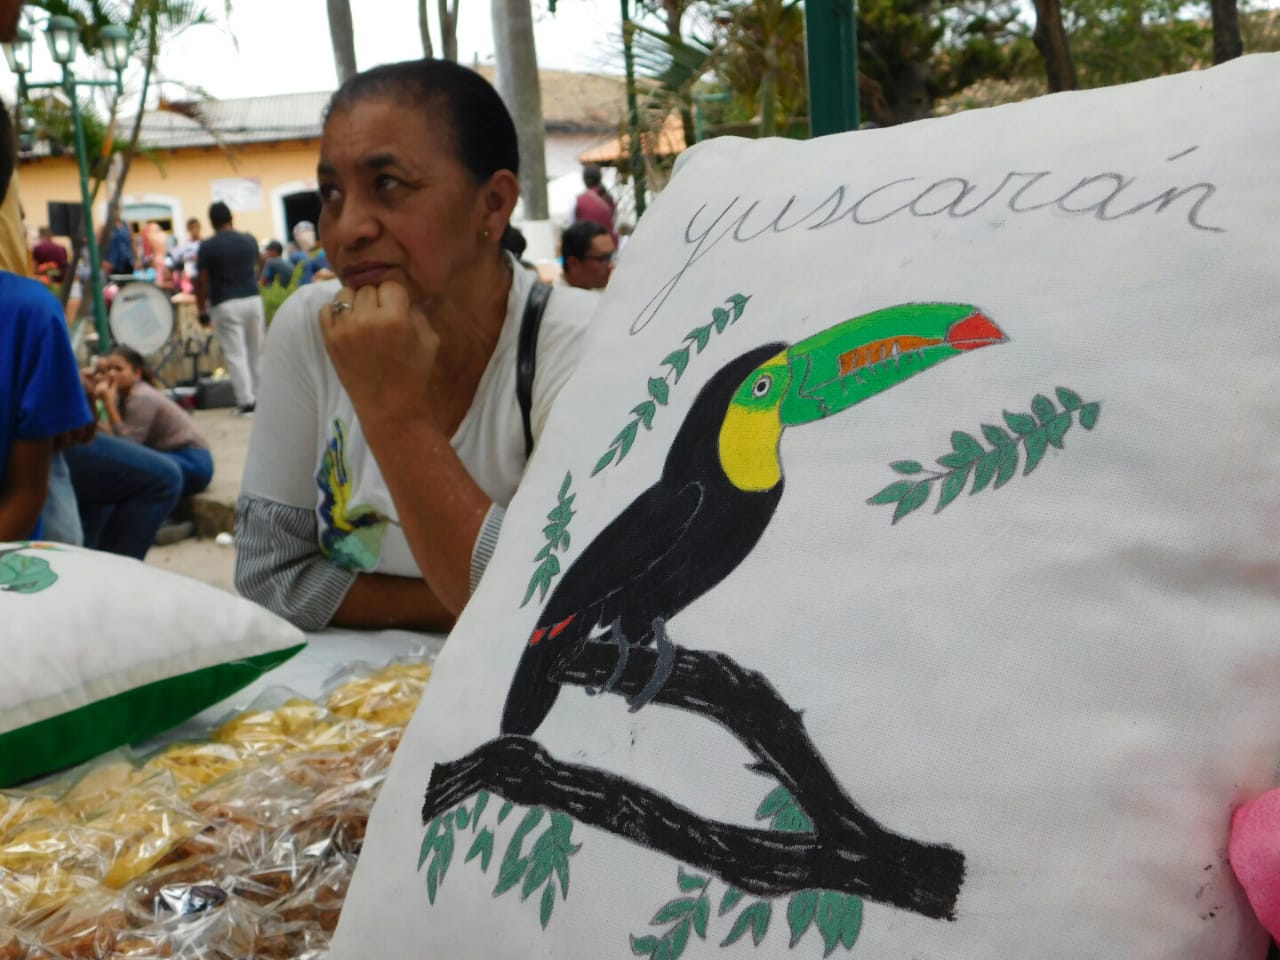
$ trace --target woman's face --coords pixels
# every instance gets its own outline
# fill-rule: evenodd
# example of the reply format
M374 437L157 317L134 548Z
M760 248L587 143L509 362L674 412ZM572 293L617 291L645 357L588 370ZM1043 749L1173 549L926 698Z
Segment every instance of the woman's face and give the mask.
M108 382L120 392L126 392L139 380L139 373L122 357L116 354L111 354L103 361L102 368Z
M452 151L448 127L432 116L394 99L371 99L329 115L322 138L317 177L321 196L320 235L328 258L344 284L356 288L395 279L406 287L415 303L451 294L456 281L493 248L516 200L515 176L502 170L486 184L477 184ZM481 237L489 229L493 242Z

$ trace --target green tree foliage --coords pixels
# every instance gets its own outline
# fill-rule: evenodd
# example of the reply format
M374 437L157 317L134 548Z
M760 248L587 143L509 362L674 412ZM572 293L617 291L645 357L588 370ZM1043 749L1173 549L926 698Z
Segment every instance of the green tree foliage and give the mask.
M885 126L937 113L1013 100L1046 92L1045 63L1032 38L1036 18L1032 5L1018 0L858 0L858 61L863 119ZM808 113L802 0L643 0L640 10L654 21L654 33L707 52L703 73L685 76L686 99L698 99L705 125L715 132L755 135L767 131L787 134L804 125ZM1207 66L1213 62L1213 29L1204 0L1061 0L1062 18L1079 87L1099 87ZM1263 6L1264 0L1246 0L1241 4L1240 23L1246 52L1280 49L1280 13ZM662 70L644 70L656 87L663 87ZM656 62L668 66L674 59L658 54Z

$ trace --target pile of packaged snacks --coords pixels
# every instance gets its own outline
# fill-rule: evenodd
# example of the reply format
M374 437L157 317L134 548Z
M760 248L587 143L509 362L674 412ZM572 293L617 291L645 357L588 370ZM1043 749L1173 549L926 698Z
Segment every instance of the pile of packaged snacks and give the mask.
M35 788L0 791L0 960L198 958L202 960L322 957L326 951L362 841L368 816L396 745L431 672L427 662L405 660L377 670L355 668L331 684L322 702L291 698L270 709L249 709L216 728L208 742L175 744L143 758L120 752Z

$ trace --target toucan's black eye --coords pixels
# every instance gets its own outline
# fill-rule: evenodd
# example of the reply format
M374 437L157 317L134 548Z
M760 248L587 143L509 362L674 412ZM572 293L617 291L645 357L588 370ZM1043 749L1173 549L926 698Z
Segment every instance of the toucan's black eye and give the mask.
M772 385L772 380L771 376L764 374L759 377L753 385L752 390L753 395L758 398L762 398L768 395Z

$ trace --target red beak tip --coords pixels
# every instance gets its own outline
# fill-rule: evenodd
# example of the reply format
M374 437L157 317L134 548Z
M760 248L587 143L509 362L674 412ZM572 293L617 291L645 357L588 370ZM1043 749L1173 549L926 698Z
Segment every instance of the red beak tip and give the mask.
M980 312L976 312L953 324L948 330L946 338L949 345L960 350L971 350L1002 342L1007 339L1002 330L989 318Z

